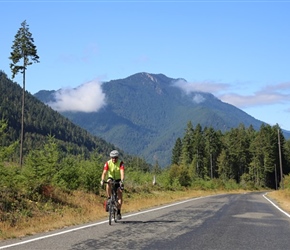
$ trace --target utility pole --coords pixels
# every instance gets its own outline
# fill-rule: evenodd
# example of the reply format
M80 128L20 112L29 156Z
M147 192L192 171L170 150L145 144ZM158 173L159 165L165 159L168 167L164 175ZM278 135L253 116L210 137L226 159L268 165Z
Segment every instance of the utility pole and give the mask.
M210 165L211 175L211 179L213 179L213 162L212 158L211 145L211 135L209 138L209 146L210 160Z
M277 183L277 168L275 163L275 190L279 189L278 188Z
M210 159L211 173L211 179L213 179L213 168L212 157L212 153L210 153Z
M282 191L284 189L283 180L283 176L282 165L281 150L280 135L279 128L278 130L278 141L279 155L280 167L281 183L281 187Z

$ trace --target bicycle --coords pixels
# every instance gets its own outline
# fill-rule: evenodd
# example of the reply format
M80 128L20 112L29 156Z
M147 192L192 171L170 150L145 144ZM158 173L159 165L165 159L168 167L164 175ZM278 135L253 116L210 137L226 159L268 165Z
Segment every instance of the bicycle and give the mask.
M118 204L119 206L117 192L118 187L117 187L120 182L121 181L112 180L109 182L105 181L103 182L111 186L111 196L109 200L108 201L109 222L109 225L111 225L112 221L113 218L114 220L114 222L117 223L117 218Z

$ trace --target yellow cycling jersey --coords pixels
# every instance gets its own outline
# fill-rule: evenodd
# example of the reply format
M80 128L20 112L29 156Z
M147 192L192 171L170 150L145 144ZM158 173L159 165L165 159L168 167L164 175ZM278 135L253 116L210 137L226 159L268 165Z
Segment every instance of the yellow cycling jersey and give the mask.
M121 179L120 170L124 170L124 165L122 161L118 159L116 163L115 164L111 161L113 160L111 158L110 160L106 162L103 169L108 171L108 177L116 180Z

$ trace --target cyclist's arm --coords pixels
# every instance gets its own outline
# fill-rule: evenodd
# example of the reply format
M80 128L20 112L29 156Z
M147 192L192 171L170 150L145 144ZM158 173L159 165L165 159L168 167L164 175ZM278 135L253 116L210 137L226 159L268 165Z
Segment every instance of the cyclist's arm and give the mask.
M125 175L125 170L124 172L125 169L123 161L122 163L121 161L120 170L121 181L124 181Z
M103 170L102 176L101 179L102 180L104 181L107 174L108 170Z
M106 162L103 168L103 171L101 179L102 180L104 181L106 176L109 169L108 167L108 163Z
M120 169L121 181L124 181L125 176L124 171L124 169Z

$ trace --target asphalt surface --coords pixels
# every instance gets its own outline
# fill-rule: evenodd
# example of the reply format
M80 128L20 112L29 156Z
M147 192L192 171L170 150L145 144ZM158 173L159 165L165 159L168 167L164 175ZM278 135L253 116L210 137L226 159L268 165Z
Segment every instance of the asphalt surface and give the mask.
M285 250L290 248L290 219L288 214L281 211L260 193L229 194L204 197L189 200L132 214L124 214L122 220L109 226L107 220L99 221L93 223L28 237L0 242L0 249L23 250L82 250L105 249L194 249L233 249L237 250L242 249Z

